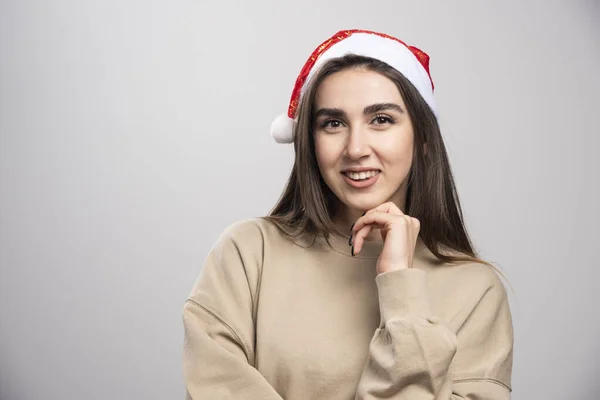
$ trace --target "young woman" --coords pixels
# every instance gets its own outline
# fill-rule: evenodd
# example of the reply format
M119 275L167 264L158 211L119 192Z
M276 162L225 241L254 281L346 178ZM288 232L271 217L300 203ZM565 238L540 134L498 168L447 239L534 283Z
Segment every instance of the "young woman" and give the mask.
M466 231L451 172L437 120L427 54L388 35L368 31L352 30L339 32L319 46L309 58L297 80L286 117L274 121L272 133L277 142L294 143L295 163L282 197L269 216L240 222L228 228L213 247L183 310L185 332L184 371L188 399L244 399L248 400L455 399L499 400L510 398L513 343L511 315L504 286L491 266L476 256Z

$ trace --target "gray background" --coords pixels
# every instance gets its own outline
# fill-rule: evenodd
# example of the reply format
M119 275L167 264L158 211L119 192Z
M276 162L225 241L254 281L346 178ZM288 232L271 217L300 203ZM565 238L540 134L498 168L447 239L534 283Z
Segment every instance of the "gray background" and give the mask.
M267 133L273 117L285 111L295 78L313 47L338 30L353 28L375 29L392 34L429 52L444 132L470 231L483 256L499 265L509 277L515 329L514 399L599 399L598 367L600 352L598 241L599 168L600 6L594 1L314 1L140 1L17 0L0 2L0 399L183 399L181 310L206 254L224 227L237 220L265 214L280 194L292 163L292 147L274 143Z

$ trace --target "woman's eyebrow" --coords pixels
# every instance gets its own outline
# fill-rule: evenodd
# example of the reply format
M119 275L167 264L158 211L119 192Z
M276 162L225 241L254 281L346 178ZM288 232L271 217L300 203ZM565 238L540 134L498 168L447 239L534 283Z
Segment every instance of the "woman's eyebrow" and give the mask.
M377 103L365 107L363 111L365 115L373 114L379 112L389 110L394 110L404 114L404 109L400 105L393 103ZM346 117L346 113L344 110L337 108L321 108L316 112L314 117L315 119L324 116L342 119Z
M366 115L388 110L394 110L399 112L402 113L404 112L403 108L397 104L393 103L377 103L368 106L364 108L363 113Z
M346 115L345 111L342 110L337 108L320 108L315 114L314 119L318 118L322 116L332 117L341 119L345 117Z

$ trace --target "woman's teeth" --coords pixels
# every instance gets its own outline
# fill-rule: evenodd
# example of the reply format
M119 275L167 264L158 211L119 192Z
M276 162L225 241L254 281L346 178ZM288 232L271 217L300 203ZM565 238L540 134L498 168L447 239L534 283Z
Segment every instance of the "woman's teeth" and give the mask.
M363 180L368 179L378 174L381 171L375 170L370 170L372 171L354 172L345 172L344 174L353 180Z

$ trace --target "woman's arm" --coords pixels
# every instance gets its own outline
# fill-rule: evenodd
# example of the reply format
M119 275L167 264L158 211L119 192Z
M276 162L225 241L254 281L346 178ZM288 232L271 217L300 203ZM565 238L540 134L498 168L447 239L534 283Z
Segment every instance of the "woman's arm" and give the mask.
M186 399L196 400L213 399L283 400L279 395L253 366L255 362L254 343L254 329L255 301L262 263L262 236L259 228L255 224L241 223L225 232L211 251L204 265L201 274L183 308L184 337L184 377L186 388Z
M351 229L353 236L352 243L359 253L366 236L374 229L380 230L384 245L377 262L377 284L381 316L381 323L371 342L369 355L357 389L356 400L408 399L413 400L467 399L472 400L505 400L510 398L510 378L512 367L513 335L511 317L504 286L495 273L483 265L459 266L439 266L434 268L456 268L452 275L444 274L450 281L436 283L440 290L445 284L455 288L446 304L439 305L455 329L451 329L438 317L433 314L429 296L428 276L424 270L413 268L414 250L420 228L420 221L405 214L393 203L385 203L367 212L355 222Z
M472 291L463 305L469 310L456 310L455 315L460 315L459 329L454 332L432 313L429 301L426 271L410 268L380 274L376 279L379 293L382 322L372 340L368 359L357 389L356 400L404 399L419 400L441 399L498 400L510 399L510 377L512 366L513 336L511 317L504 286L491 270L473 277L465 276L466 279L475 279L472 285L463 285L464 290ZM476 266L483 269L488 267Z

